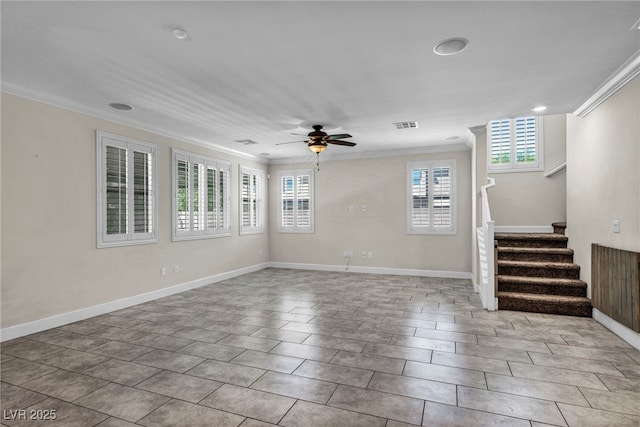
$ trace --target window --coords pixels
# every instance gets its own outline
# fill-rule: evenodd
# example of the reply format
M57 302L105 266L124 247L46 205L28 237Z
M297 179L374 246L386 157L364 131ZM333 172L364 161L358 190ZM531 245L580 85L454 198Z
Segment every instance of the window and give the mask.
M493 172L500 171L512 171L516 170L525 171L542 170L542 131L541 126L542 120L534 116L505 119L490 121L488 128L488 169Z
M97 131L96 136L97 170L97 244L98 248L136 244L157 243L157 202L156 145Z
M173 240L181 240L227 236L231 235L230 224L230 163L223 161L209 158L196 154L173 149Z
M454 159L446 161L432 161L407 163L407 183L408 191L407 195L408 229L408 234L455 234L456 230L455 165Z
M279 206L278 231L285 232L313 233L314 229L313 206L313 170L286 171L282 171L278 174L279 196Z
M263 232L263 191L264 175L262 171L241 167L240 168L240 234L244 234L259 233Z

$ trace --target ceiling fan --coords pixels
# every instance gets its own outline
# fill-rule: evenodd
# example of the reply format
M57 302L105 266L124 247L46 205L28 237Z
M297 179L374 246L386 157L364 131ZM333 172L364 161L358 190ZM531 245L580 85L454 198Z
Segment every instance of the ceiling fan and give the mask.
M311 127L315 130L307 134L308 139L301 141L293 141L275 144L280 145L292 143L303 142L307 143L307 147L318 156L318 167L319 165L319 154L323 152L327 148L328 144L332 144L352 147L356 145L356 143L342 140L345 138L351 138L352 136L348 134L339 134L329 135L325 132L322 131L323 125L314 125Z

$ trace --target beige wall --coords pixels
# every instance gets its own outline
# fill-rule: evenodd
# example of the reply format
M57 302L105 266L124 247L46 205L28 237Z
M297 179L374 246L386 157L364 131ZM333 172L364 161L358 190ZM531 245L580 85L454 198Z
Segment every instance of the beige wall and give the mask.
M2 93L2 231L2 324L3 328L199 279L268 261L268 230L258 235L238 236L238 163L267 171L265 165L183 142ZM155 244L96 249L96 170L95 133L96 129L158 144L159 188L159 242ZM171 242L171 146L232 162L232 237L176 242ZM180 265L180 274L173 275L173 265ZM161 267L167 267L168 276L160 277Z
M320 171L315 173L315 234L290 234L277 232L277 174L280 170L312 168L316 163L271 165L270 197L271 203L270 249L271 261L328 265L347 265L342 252L352 250L355 257L350 261L350 266L466 272L471 272L471 150L453 152L424 154L419 155L351 160L322 161L321 155ZM406 229L406 162L432 159L455 159L457 163L458 218L456 235L448 236L408 235ZM373 258L362 258L362 250L373 252ZM362 213L362 204L367 205L367 211ZM354 206L353 212L349 212L349 204Z
M591 244L595 243L616 248L640 252L640 77L636 77L584 118L569 116L567 127L567 158L568 162L567 191L567 229L570 245L575 251L574 261L581 266L581 279L591 283ZM620 233L612 233L612 220L620 220Z
M566 161L565 146L566 124L565 115L551 115L543 117L544 161L544 171L530 172L498 173L491 173L487 176L495 178L496 186L490 189L488 194L492 217L497 226L550 226L552 222L566 221L566 169L561 171L550 177L544 177L544 173ZM478 187L486 183L487 161L487 136L486 131L477 136L478 168Z

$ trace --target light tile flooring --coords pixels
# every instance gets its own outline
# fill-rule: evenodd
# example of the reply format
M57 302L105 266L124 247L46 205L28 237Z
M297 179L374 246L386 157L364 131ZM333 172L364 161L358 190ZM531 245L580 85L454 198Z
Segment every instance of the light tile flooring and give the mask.
M268 269L1 344L2 425L121 426L368 426L401 427L411 425L436 426L640 426L640 353L591 319L513 312L485 312L467 281L413 277ZM54 414L56 421L44 422L31 419Z

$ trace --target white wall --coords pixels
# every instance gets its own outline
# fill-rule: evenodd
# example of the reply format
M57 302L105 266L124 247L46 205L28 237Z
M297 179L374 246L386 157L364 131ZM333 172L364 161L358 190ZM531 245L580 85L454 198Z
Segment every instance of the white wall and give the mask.
M581 267L581 279L591 283L591 244L595 243L620 249L640 252L640 77L637 77L583 118L568 115L567 130L567 233L570 238L570 244L575 252L574 259ZM612 233L612 220L620 220L620 233Z
M315 160L305 164L279 164L270 166L271 177L269 194L271 201L270 252L272 261L324 265L347 265L342 252L352 250L355 254L349 265L358 267L410 269L463 272L471 272L471 150L369 159L323 161L321 155L320 171L315 173L315 234L290 234L277 232L277 173L281 170L308 168L315 166ZM457 234L452 236L409 235L406 230L406 162L432 159L455 159L457 163L458 214ZM362 258L362 250L373 252L373 258ZM362 212L361 205L367 205L367 212ZM348 211L349 205L355 206L353 212Z
M238 163L266 171L266 165L183 142L6 94L2 94L2 213L2 328L84 308L263 263L269 260L268 229L263 234L238 236ZM155 244L96 249L96 168L95 135L96 129L158 144L159 190L159 242ZM171 242L171 146L232 162L232 237L176 242ZM161 267L168 267L168 276L160 277ZM173 275L173 265L180 265L180 274Z
M543 145L544 171L530 172L488 173L496 180L496 185L489 190L489 197L491 213L497 226L550 226L552 222L566 221L566 170L562 170L551 177L544 177L544 173L566 161L565 146L566 136L566 122L565 115L543 116ZM486 131L477 136L478 166L478 186L484 185L486 181L487 165L487 135Z

